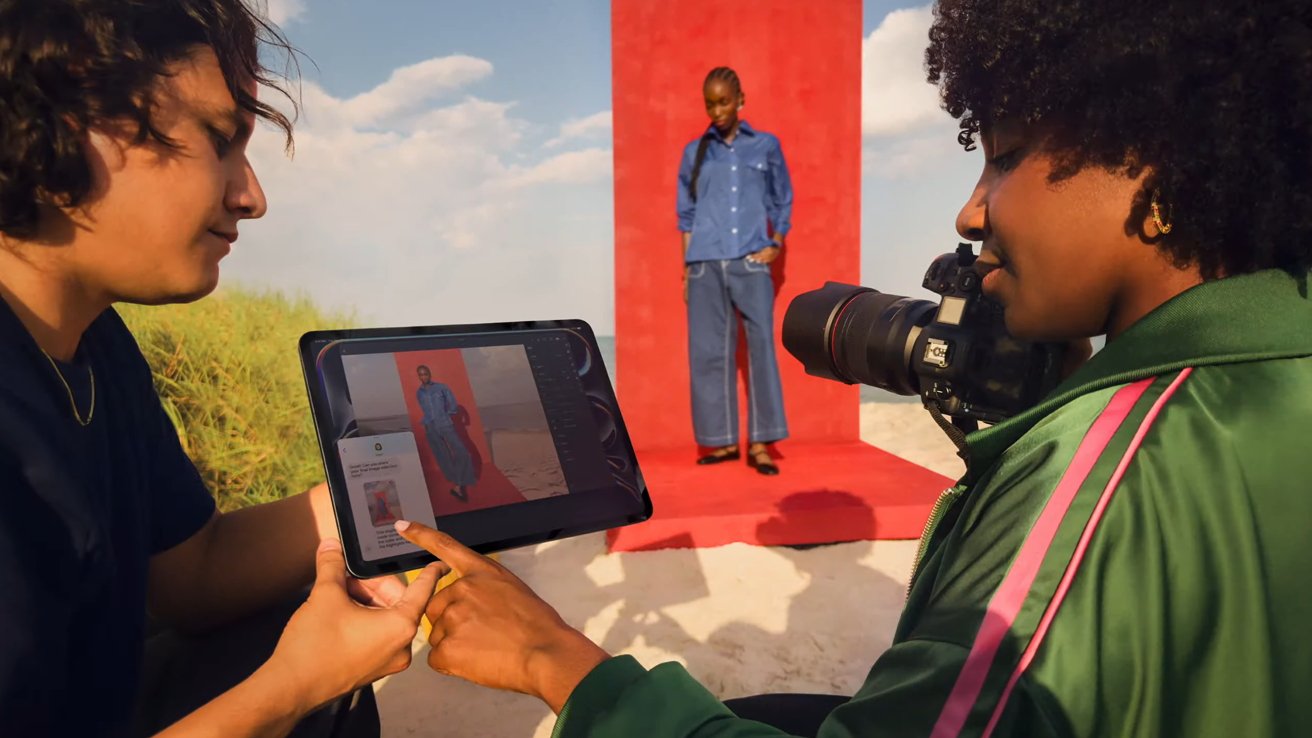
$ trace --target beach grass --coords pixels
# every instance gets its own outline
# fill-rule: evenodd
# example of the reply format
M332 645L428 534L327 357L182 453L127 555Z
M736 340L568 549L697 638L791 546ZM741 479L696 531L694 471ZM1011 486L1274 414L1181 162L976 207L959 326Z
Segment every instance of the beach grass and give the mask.
M354 316L324 312L305 297L231 287L190 305L148 306L123 305L116 307L131 329L151 367L163 406L177 429L184 450L192 458L221 509L227 511L278 499L304 490L322 480L324 475L297 351L298 340L306 330L351 327Z

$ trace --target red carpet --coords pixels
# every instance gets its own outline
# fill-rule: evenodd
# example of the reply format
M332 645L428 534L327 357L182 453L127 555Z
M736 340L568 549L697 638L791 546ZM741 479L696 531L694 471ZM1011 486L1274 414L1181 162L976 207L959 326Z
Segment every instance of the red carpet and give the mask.
M739 542L761 545L807 544L857 540L918 538L937 496L953 482L949 479L862 442L811 444L786 443L778 459L782 474L772 477L761 476L742 461L697 467L694 454L687 450L639 452L638 460L653 501L654 515L648 522L608 531L607 538L610 551L629 551L687 547L709 547Z

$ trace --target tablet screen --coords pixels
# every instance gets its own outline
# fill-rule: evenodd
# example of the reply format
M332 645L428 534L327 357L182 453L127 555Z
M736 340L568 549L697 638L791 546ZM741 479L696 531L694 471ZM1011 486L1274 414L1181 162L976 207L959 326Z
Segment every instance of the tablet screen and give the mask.
M396 534L393 525L400 518L435 525L473 547L488 550L644 520L651 509L604 368L598 360L595 341L585 324L574 322L419 329L420 334L398 335L385 329L311 333L302 341L303 358L315 357L311 397L342 533L352 529L359 560L365 564L402 561L421 552Z

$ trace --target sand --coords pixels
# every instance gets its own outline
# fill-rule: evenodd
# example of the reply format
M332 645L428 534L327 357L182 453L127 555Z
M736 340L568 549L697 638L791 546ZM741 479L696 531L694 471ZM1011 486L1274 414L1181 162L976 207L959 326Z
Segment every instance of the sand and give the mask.
M500 559L561 612L562 617L612 653L628 653L649 667L667 661L680 661L712 692L722 698L781 691L851 694L860 685L873 662L889 644L904 598L916 541L855 542L805 550L732 544L718 548L606 554L603 537L598 534L507 552ZM417 640L414 666L376 685L385 736L421 736L473 738L546 738L554 726L554 715L537 699L484 689L431 671L426 665L427 645ZM955 479L963 469L951 443L918 404L868 404L861 407L861 434L866 441Z
M549 431L495 430L488 434L492 455L498 469L527 500L534 500L568 494L568 489L552 438Z

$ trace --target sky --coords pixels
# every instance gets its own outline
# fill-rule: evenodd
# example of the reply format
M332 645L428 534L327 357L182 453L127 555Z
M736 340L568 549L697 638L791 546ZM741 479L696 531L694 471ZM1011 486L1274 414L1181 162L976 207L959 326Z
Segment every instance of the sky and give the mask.
M250 156L271 204L268 216L243 225L241 238L223 265L225 284L304 294L329 310L352 312L360 326L408 325L583 317L603 336L614 332L609 0L486 0L476 3L441 0L267 0L267 14L311 61L302 60L294 157L288 158L277 130L261 126L250 144ZM964 153L955 141L956 124L939 108L934 88L924 82L923 53L931 17L928 5L864 0L863 80L862 283L883 291L929 298L918 285L930 260L955 247L954 217L978 175L980 153Z

